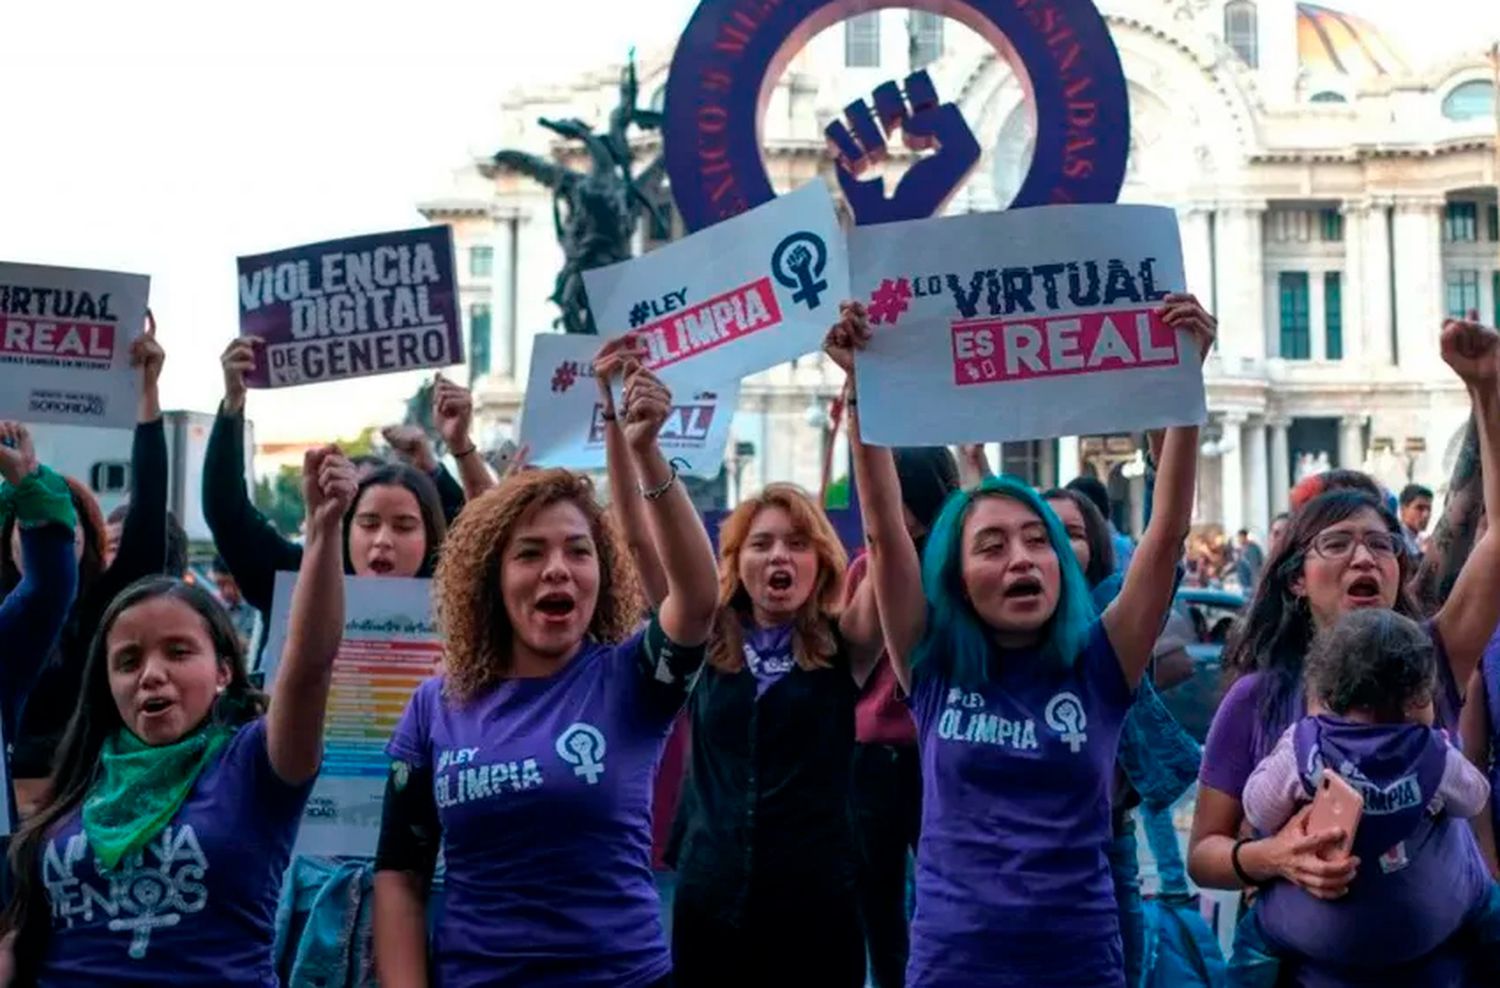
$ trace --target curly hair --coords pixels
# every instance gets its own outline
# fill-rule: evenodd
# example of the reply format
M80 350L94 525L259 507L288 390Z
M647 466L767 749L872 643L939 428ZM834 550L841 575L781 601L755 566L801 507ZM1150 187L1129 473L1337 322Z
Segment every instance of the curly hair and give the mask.
M561 502L573 503L587 519L598 555L600 578L597 604L588 625L588 636L603 642L615 643L630 635L644 614L639 582L621 533L596 499L592 482L585 476L561 469L540 469L515 475L466 505L445 539L434 579L434 595L438 624L445 642L445 694L465 702L502 680L511 666L512 624L503 601L501 578L504 551L519 523L540 509Z
M778 483L767 486L759 495L746 499L723 521L720 532L719 592L714 634L708 658L713 667L727 673L736 673L744 666L742 621L750 615L750 600L739 575L739 558L757 515L765 508L780 508L790 517L794 530L808 539L818 560L817 579L808 598L796 613L792 638L794 660L804 671L829 667L838 647L832 628L842 602L843 579L847 566L847 553L827 517L807 493L793 484Z
M1388 609L1363 609L1344 615L1333 627L1317 635L1308 654L1304 673L1308 688L1333 714L1342 715L1353 709L1370 710L1381 723L1401 723L1408 709L1431 701L1437 686L1437 663L1434 642L1417 622Z

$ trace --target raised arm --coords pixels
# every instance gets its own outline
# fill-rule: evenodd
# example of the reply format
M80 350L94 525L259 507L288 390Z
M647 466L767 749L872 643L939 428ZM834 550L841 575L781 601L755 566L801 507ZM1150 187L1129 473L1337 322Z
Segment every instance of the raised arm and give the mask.
M686 647L696 647L708 641L717 608L717 569L713 550L700 516L685 487L679 482L676 467L662 455L657 436L671 409L672 399L669 390L638 361L628 361L624 371L624 419L621 428L637 476L648 525L666 583L666 593L657 612L660 629L673 643Z
M607 474L611 500L649 604L653 610L659 609L667 594L667 582L650 528L645 501L641 494L633 459L618 420L610 382L615 375L621 373L629 358L639 350L639 340L628 336L609 341L602 347L593 364L594 376L599 391L605 435Z
M1448 597L1434 619L1449 662L1455 684L1467 684L1500 620L1500 528L1493 520L1500 517L1500 334L1477 323L1451 320L1444 324L1440 345L1443 358L1463 380L1469 393L1477 436L1484 510L1491 523L1483 536L1476 541Z
M1128 683L1134 688L1144 674L1176 586L1177 567L1191 522L1196 478L1199 428L1194 426L1167 429L1157 470L1151 519L1131 559L1120 593L1105 610L1101 619ZM1189 333L1200 354L1200 362L1206 358L1216 334L1216 322L1191 295L1176 294L1167 296L1162 309L1163 321L1176 331Z
M0 603L0 657L0 704L6 736L15 737L21 706L72 607L77 589L77 559L74 549L76 514L68 487L59 475L38 465L28 431L18 422L0 422L0 518L14 517L21 539L21 580Z
M905 525L899 480L893 456L889 448L868 446L862 440L856 381L847 404L848 432L854 479L865 531L869 572L886 648L894 672L904 692L911 687L910 665L912 656L925 631L927 617L918 554ZM854 352L867 344L870 333L864 306L857 302L841 303L841 320L830 329L824 347L830 358L854 381Z
M302 549L282 536L251 502L245 485L244 410L246 395L245 374L253 369L263 342L250 336L234 340L221 357L226 391L210 435L203 468L202 503L204 515L219 553L237 582L246 601L264 614L269 612L273 597L275 573L299 569Z
M960 446L958 459L961 484L965 489L976 487L993 474L984 445L976 443Z
M353 501L356 485L354 466L333 446L308 451L304 456L303 491L307 511L306 543L296 586L292 598L285 645L277 672L267 724L267 739L270 762L280 779L297 786L317 775L323 751L323 728L334 660L342 638L345 612L342 537L342 520Z
M102 597L99 612L123 589L142 577L164 573L166 569L167 544L168 454L157 386L165 358L164 350L157 340L155 322L148 312L146 332L131 343L130 362L141 372L141 393L132 448L131 491L117 553L93 592Z
M438 430L458 466L465 497L471 501L494 486L496 482L472 438L473 400L471 392L439 374L436 378L433 393L433 411Z

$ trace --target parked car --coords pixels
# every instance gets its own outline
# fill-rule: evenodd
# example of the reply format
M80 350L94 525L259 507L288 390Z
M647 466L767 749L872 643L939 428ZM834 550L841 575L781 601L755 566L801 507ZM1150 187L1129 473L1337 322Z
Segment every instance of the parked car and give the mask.
M1170 654L1159 654L1157 678L1165 704L1183 726L1202 744L1224 691L1221 655L1231 630L1243 611L1247 599L1239 592L1202 588L1181 588L1175 596L1166 638L1176 635Z

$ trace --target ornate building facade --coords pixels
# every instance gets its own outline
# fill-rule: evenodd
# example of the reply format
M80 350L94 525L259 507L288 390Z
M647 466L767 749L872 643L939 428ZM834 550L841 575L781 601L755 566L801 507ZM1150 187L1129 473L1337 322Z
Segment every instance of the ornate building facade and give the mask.
M1301 472L1333 466L1365 467L1395 490L1411 480L1441 489L1466 420L1467 396L1438 356L1437 338L1444 316L1477 312L1485 323L1500 322L1500 215L1497 211L1494 71L1484 41L1440 64L1414 65L1378 27L1337 10L1291 0L1099 0L1121 54L1131 96L1131 159L1122 201L1171 204L1180 217L1189 287L1220 317L1221 342L1205 368L1211 419L1205 430L1196 517L1201 524L1265 531ZM783 192L821 175L836 189L821 130L842 106L916 67L927 67L944 98L958 102L985 151L981 164L949 206L954 213L1004 208L1028 167L1033 120L1012 67L959 23L898 8L859 15L817 35L787 68L769 103L762 129L765 160L774 185ZM492 440L511 433L521 405L533 335L551 330L557 313L547 300L560 261L548 191L477 160L459 169L445 195L419 206L430 220L454 225L476 392ZM820 356L812 355L745 381L720 498L779 478L816 487L827 439L821 426L839 382ZM1123 526L1139 524L1139 438L1126 435L1014 443L991 449L991 463L1047 486L1090 469L1109 481ZM560 86L515 93L502 104L493 144L570 158L535 122L540 115L603 121L617 95L619 66L609 66ZM660 101L671 52L664 49L641 62L642 92ZM659 136L646 133L636 142L642 166L659 152Z

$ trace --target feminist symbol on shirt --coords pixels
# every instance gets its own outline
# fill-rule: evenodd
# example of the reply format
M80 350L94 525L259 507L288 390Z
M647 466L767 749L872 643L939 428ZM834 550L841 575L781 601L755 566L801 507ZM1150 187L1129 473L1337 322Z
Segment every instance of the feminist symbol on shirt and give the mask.
M1074 693L1065 691L1054 695L1045 708L1044 717L1048 726L1059 734L1062 741L1067 744L1073 753L1078 753L1088 738L1084 730L1087 725L1087 717L1080 699Z
M583 777L590 786L597 783L604 770L603 760L606 750L606 742L601 732L591 725L581 722L576 722L568 727L556 740L555 748L560 757L574 768L575 775Z
M174 927L181 922L182 917L174 912L162 912L173 903L173 886L167 877L155 872L141 870L128 875L125 879L127 893L122 904L125 911L137 914L130 918L117 918L108 923L110 931L128 931L133 934L128 953L131 958L139 960L146 956L151 934L154 929Z

